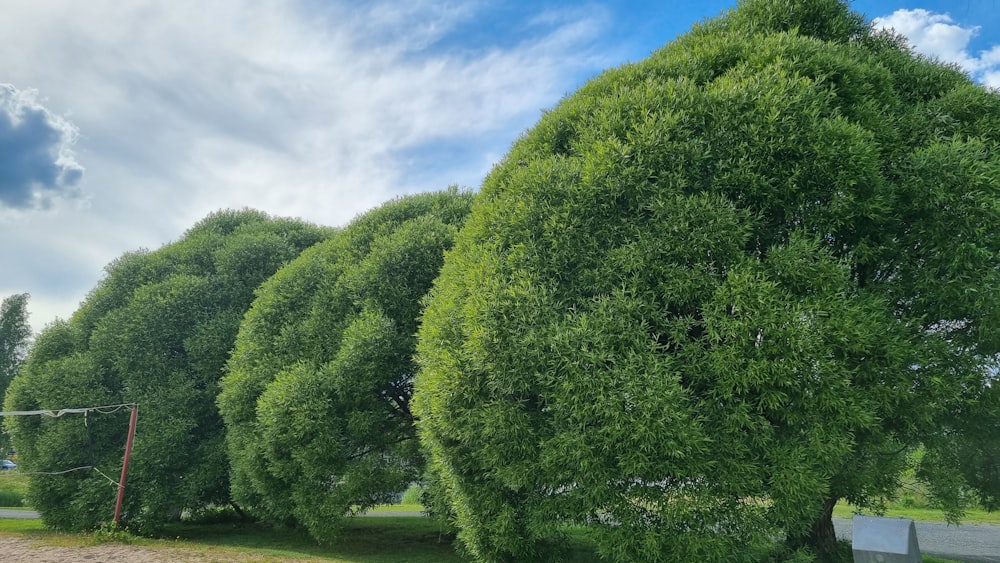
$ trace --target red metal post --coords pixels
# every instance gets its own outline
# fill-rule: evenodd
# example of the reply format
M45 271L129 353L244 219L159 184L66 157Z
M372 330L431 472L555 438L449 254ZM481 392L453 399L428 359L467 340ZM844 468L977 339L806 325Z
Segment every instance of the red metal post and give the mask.
M118 487L116 504L113 521L116 527L119 523L127 474L134 437L137 418L137 406L133 406L131 413L129 428L126 444L124 456L123 466Z

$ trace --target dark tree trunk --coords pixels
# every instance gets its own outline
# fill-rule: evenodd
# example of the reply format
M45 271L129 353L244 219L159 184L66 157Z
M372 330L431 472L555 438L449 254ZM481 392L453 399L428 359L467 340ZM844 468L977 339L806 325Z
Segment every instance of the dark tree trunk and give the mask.
M230 501L230 505L237 513L242 521L248 521L249 519L246 513L239 507L235 501Z
M789 545L793 548L808 547L814 552L819 561L832 561L838 546L835 530L832 521L833 509L837 502L837 498L829 498L824 501L822 510L809 529L799 536L789 538Z

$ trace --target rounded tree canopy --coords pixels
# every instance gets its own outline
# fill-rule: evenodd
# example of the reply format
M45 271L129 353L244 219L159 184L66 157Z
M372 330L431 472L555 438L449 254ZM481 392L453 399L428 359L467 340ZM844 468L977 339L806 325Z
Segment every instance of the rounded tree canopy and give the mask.
M261 212L246 209L215 212L187 231L182 238L155 251L137 251L123 255L106 267L106 275L70 319L47 326L32 346L24 366L11 385L5 401L9 411L138 403L141 409L122 522L135 529L152 528L180 515L182 511L229 503L229 469L223 445L224 426L215 406L222 370L242 318L258 285L306 248L330 236L333 231L296 220L273 218ZM105 476L120 468L128 424L127 411L117 414L63 417L58 419L14 418L8 421L18 447L20 467L30 472L29 496L47 524L61 529L90 530L111 519L116 490Z
M644 61L604 72L545 115L491 172L433 290L419 335L420 366L415 399L419 428L455 510L463 541L480 561L539 556L565 522L591 523L600 529L599 548L615 560L751 560L783 533L794 547L817 541L816 527L839 497L867 506L894 492L907 450L923 442L931 451L988 387L1000 341L1000 96L975 84L956 69L914 56L901 38L872 31L861 17L836 0L747 0L726 14L695 27ZM943 497L962 482L949 473L934 483Z
M227 442L233 470L233 495L239 502L273 521L293 520L304 524L317 539L330 540L336 536L340 519L349 512L384 503L421 476L423 467L410 407L416 329L423 298L437 274L458 229L471 208L472 192L451 191L422 194L393 200L359 217L334 237L306 251L264 283L242 324L217 403L227 425Z

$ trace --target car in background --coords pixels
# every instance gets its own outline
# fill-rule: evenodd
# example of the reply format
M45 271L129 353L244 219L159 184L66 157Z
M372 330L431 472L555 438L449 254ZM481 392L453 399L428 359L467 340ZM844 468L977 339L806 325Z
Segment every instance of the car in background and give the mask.
M4 460L0 460L0 469L5 470L11 469L12 470L17 468L17 464L12 461L7 459L2 459Z

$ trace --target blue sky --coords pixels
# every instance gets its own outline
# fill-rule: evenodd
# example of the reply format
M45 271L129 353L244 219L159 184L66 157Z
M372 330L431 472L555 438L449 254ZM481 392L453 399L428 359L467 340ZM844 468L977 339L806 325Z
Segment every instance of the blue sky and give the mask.
M215 209L248 207L336 226L396 195L444 188L452 184L475 188L512 142L547 110L603 69L641 59L700 21L735 5L735 1L492 2L288 0L250 3L236 0L87 0L35 0L5 5L0 30L6 44L0 54L0 297L29 291L32 323L36 330L58 317L68 318L102 276L104 266L127 250L162 247ZM981 83L1000 88L1000 0L857 1L851 6L880 25L892 26L909 37L919 52L961 65Z

